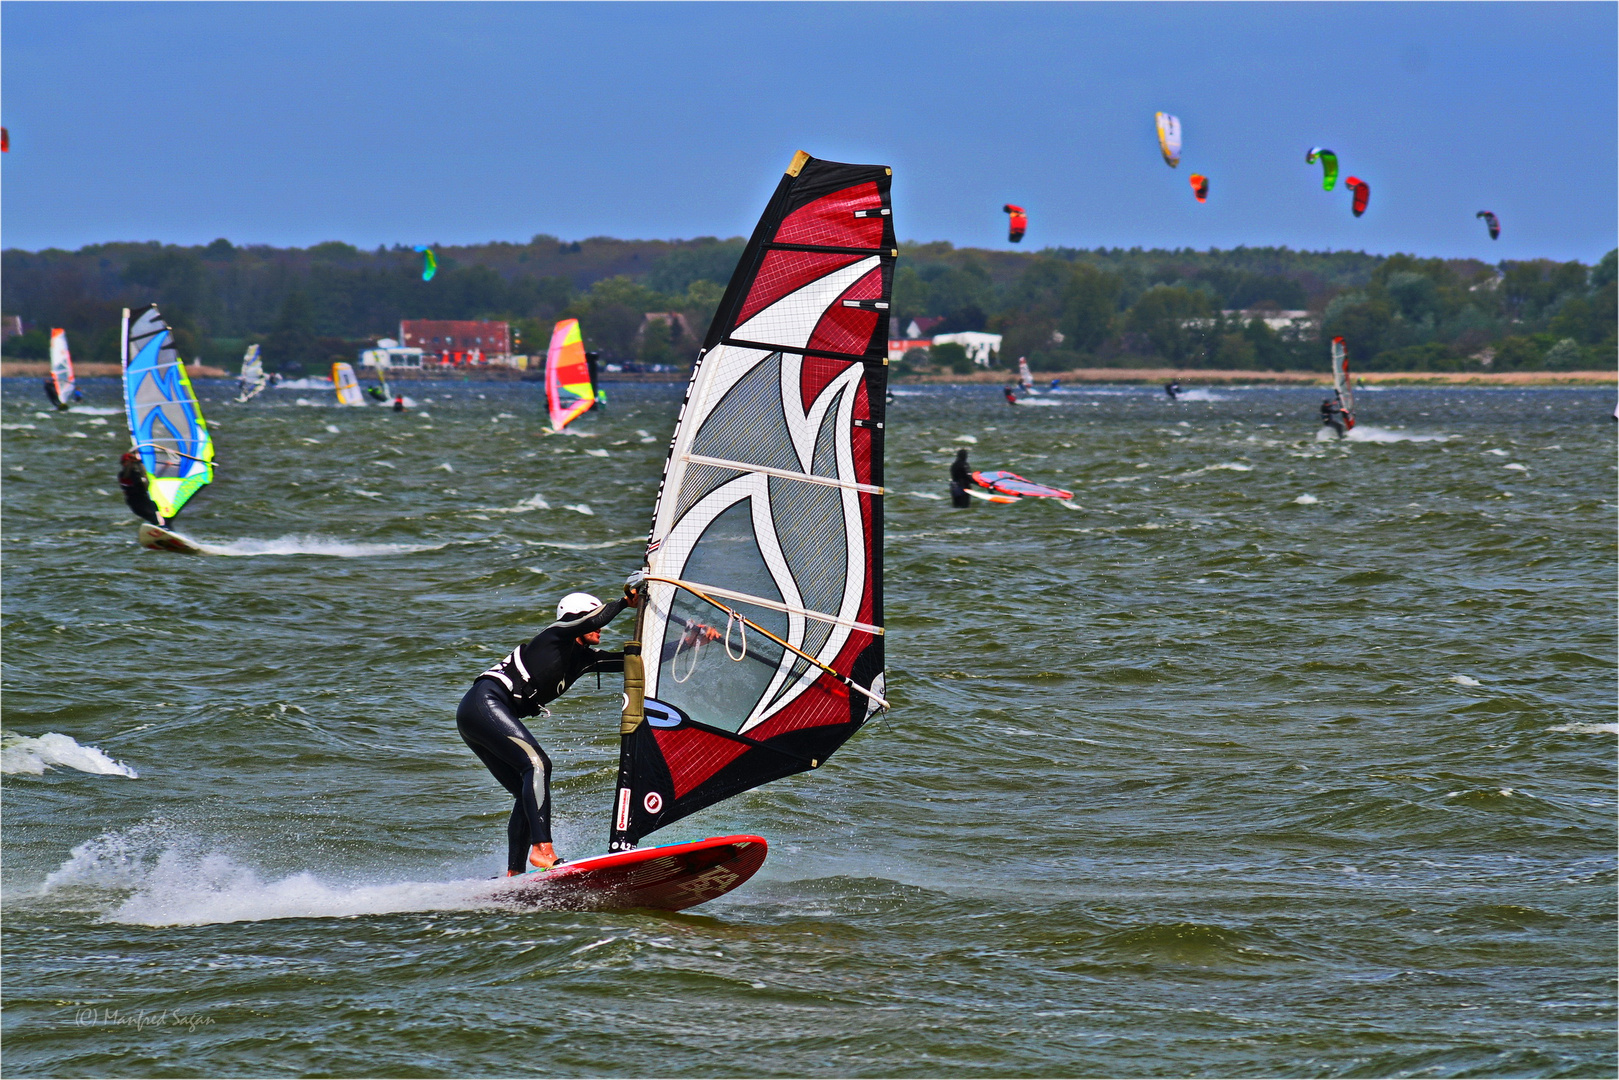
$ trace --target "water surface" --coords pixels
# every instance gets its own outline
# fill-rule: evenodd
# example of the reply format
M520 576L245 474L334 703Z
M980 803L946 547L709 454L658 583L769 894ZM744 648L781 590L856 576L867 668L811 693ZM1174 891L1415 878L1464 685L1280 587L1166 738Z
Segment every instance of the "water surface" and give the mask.
M890 413L886 553L891 712L818 770L736 798L656 834L661 842L756 830L773 845L762 873L737 893L687 913L511 914L478 899L503 862L506 798L456 736L452 712L473 676L548 621L558 596L580 588L610 596L639 559L680 387L613 385L611 410L580 425L589 437L544 436L537 385L414 383L415 412L325 407L323 394L283 390L235 407L228 383L200 385L221 453L220 481L178 523L221 555L190 559L138 549L113 476L126 439L111 380L86 381L88 411L45 413L35 380L6 380L4 388L4 1028L9 1075L738 1075L1593 1075L1615 1071L1615 444L1611 390L1392 389L1365 394L1354 440L1318 441L1312 388L1217 389L1171 404L1157 390L1114 386L1044 396L1051 406L1007 408L995 387L903 387ZM557 766L558 848L576 856L603 848L616 755L617 685L579 685L535 729ZM974 464L1072 488L1076 502L949 508L945 469L964 445Z

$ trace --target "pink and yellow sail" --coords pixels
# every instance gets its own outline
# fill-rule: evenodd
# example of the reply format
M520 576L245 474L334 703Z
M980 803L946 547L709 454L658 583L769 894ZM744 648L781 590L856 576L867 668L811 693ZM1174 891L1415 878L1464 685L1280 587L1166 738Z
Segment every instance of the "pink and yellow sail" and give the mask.
M578 320L566 318L555 325L546 361L546 383L549 417L553 430L560 431L595 404L596 398Z

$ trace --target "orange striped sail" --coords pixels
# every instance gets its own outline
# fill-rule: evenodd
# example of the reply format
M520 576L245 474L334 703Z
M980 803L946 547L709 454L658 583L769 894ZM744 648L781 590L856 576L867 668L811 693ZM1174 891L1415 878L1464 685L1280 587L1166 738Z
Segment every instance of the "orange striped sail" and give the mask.
M547 402L552 429L558 431L592 407L596 399L583 344L578 319L565 319L555 325L548 353L546 367Z

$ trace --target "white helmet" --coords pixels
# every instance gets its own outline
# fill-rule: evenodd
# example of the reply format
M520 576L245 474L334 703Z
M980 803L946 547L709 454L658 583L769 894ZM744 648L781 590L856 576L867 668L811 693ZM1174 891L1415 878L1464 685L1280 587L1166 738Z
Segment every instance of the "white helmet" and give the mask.
M557 621L559 625L567 626L576 624L584 621L600 612L605 606L603 602L591 594L576 591L562 598L557 607Z

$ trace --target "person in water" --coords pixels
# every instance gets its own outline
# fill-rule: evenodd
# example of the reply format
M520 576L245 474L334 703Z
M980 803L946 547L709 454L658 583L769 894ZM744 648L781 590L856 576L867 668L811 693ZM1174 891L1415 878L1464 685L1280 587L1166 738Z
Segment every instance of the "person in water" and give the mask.
M1171 400L1177 400L1181 387L1177 380L1172 380L1166 384L1164 388L1167 395Z
M392 404L392 408L395 413L403 413L406 408L403 396L401 395L395 397Z
M967 493L968 485L972 483L968 466L968 451L964 448L958 450L956 457L950 467L950 493L953 507L968 507L972 503Z
M127 505L135 515L154 525L165 526L167 522L150 496L148 488L148 475L138 453L131 449L121 456L118 482Z
M1343 438L1345 433L1344 412L1336 391L1333 397L1324 399L1320 407L1320 411L1323 425L1332 427L1338 438Z
M1061 382L1061 378L1053 378L1051 381L1048 389L1051 391L1056 391L1060 386Z
M590 672L622 672L623 653L598 650L602 631L625 607L638 607L642 575L638 570L625 582L624 597L607 604L584 592L571 593L557 604L557 620L477 677L463 698L456 713L457 728L463 740L515 800L507 827L508 845L507 876L550 869L560 861L554 849L550 825L551 761L519 718L550 714L545 706L566 691L579 677Z
M1003 387L1003 394L1007 404L1016 406L1019 403L1013 387L1009 386Z

